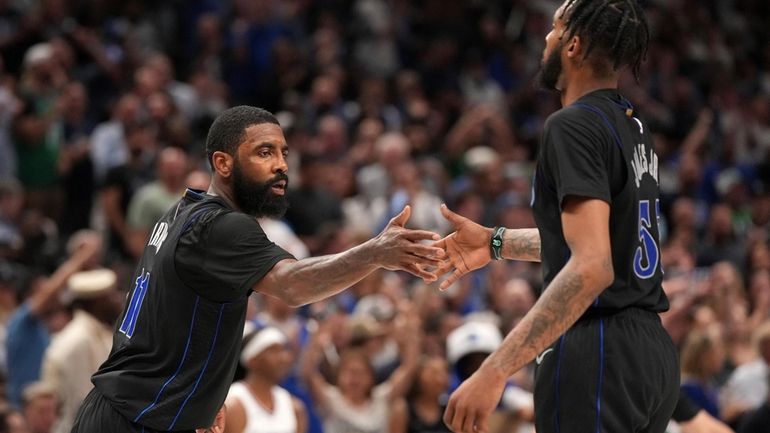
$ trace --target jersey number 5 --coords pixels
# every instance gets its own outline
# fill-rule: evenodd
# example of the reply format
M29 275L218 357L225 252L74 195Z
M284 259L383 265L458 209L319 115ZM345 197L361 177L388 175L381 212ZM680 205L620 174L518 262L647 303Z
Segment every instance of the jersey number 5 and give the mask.
M641 200L639 203L639 214L638 233L640 245L635 252L633 265L636 276L642 279L647 279L653 276L658 266L660 256L658 246L655 238L650 231L652 228L652 222L650 204L650 200ZM659 213L659 200L656 199L655 206L656 217Z

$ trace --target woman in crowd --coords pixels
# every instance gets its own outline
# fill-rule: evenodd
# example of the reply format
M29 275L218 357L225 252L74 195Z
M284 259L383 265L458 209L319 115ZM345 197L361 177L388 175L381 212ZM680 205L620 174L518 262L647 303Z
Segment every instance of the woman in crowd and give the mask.
M375 384L375 373L368 355L361 348L351 347L342 350L335 367L336 380L331 384L320 372L317 367L325 353L325 349L331 345L330 329L323 326L314 334L308 346L302 368L302 374L323 419L324 431L329 432L364 433L404 433L406 426L406 419L403 408L405 404L403 398L409 388L417 366L420 339L419 322L414 315L402 317L394 324L391 333L398 343L400 356L400 364L382 384Z

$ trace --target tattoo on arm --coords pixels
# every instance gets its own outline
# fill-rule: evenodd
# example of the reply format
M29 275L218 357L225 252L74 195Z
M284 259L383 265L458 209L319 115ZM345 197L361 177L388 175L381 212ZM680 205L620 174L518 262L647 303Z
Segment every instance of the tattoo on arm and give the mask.
M528 228L526 229L508 229L504 232L503 241L502 254L504 258L514 260L532 261L537 262L541 261L541 242L538 229L534 228Z
M530 311L519 324L506 338L497 353L489 358L490 364L495 370L505 372L509 375L521 368L571 327L591 304L597 294L593 286L597 285L592 281L585 281L591 277L571 269L566 268L561 271L544 292Z
M315 302L333 295L355 283L376 269L377 267L363 252L362 248L355 248L345 252L333 255L308 258L295 263L287 282L296 291L301 292L300 297L303 303Z

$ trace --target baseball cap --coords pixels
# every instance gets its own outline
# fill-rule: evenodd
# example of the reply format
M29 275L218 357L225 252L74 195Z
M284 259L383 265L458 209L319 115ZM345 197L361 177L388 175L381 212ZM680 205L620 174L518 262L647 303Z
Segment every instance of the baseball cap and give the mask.
M493 353L502 342L502 336L500 330L494 325L488 322L472 321L464 324L452 331L447 338L447 359L451 364L455 364L459 360L465 356L472 353Z
M497 151L490 147L486 146L474 146L466 151L463 158L466 166L472 171L482 171L487 169L500 161L500 157Z
M53 46L49 43L38 43L29 48L25 53L23 61L24 67L28 68L47 61L53 57L54 53Z
M103 268L75 273L68 280L67 285L72 298L77 299L88 299L96 297L115 289L116 287L117 276L115 272L110 269Z

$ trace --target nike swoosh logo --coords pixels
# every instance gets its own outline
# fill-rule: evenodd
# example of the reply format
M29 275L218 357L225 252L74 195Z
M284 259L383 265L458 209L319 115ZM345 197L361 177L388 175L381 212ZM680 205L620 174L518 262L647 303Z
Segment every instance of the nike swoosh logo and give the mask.
M554 350L553 348L550 348L544 351L540 354L536 356L535 361L537 365L540 365L545 356L545 355Z

